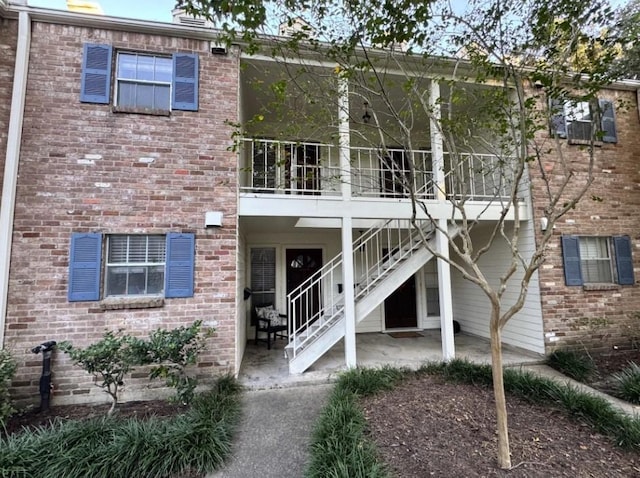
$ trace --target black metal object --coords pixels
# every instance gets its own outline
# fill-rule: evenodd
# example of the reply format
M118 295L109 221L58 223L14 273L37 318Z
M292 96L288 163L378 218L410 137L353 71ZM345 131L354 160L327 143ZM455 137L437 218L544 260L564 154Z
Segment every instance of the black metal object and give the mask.
M51 389L51 360L52 352L56 344L56 341L47 341L31 349L32 353L36 354L41 353L43 354L43 365L39 388L41 398L40 411L45 411L49 409Z

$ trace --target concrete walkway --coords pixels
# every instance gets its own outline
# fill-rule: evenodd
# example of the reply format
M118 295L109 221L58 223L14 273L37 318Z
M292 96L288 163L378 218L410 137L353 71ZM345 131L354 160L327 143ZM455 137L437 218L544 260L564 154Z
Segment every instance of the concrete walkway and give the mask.
M334 386L330 384L323 384L276 389L258 390L249 390L243 394L243 417L233 444L231 459L219 470L206 476L209 478L280 478L284 477L297 478L302 477L309 458L308 449L313 428L320 411L327 402L329 392Z

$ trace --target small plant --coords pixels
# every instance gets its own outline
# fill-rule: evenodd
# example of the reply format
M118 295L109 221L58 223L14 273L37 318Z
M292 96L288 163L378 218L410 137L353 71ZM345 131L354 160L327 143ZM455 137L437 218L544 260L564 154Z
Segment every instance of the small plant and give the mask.
M188 375L187 367L196 363L198 355L205 348L205 340L214 330L208 329L204 334L201 329L202 321L197 321L188 327L183 326L171 330L157 329L150 333L148 341L138 341L134 348L140 364L153 364L150 374L150 379L161 378L166 380L166 385L176 390L175 401L186 405L192 401L197 384L197 378Z
M101 380L100 386L112 398L112 405L107 415L111 415L115 410L118 400L118 392L123 383L124 375L132 370L137 363L137 359L132 351L132 343L135 339L128 335L124 335L120 332L106 331L100 341L90 345L86 348L75 347L66 341L59 343L58 348L68 354L74 363L93 375L95 380Z
M572 350L556 350L548 357L547 361L548 365L575 380L582 382L586 382L592 377L596 370L595 364L592 359L587 353L583 353Z
M12 406L9 394L9 384L15 373L16 369L16 363L7 349L0 349L0 426L4 428L6 421L11 415L15 411Z
M617 396L631 403L640 404L640 366L633 362L630 362L628 366L618 373L613 375L616 385L616 392Z

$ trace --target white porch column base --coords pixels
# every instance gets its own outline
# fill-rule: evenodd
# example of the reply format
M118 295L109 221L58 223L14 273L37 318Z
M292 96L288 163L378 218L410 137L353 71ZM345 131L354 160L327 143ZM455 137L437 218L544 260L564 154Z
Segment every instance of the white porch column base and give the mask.
M445 260L438 258L438 276L441 326L441 335L443 359L446 363L455 357L455 352L453 320L452 294L450 264ZM449 246L446 234L442 231L447 231L447 220L442 218L439 222L439 229L436 234L436 246L439 253L447 259L449 256Z

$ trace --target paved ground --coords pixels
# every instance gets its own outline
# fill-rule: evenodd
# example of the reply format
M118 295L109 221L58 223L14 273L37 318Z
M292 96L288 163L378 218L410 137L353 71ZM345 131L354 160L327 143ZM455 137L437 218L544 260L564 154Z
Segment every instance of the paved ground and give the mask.
M234 441L231 460L220 470L207 476L207 478L302 478L308 459L308 450L313 426L320 411L326 402L333 385L323 384L278 389L250 390L243 394L243 419L240 425L237 437Z

